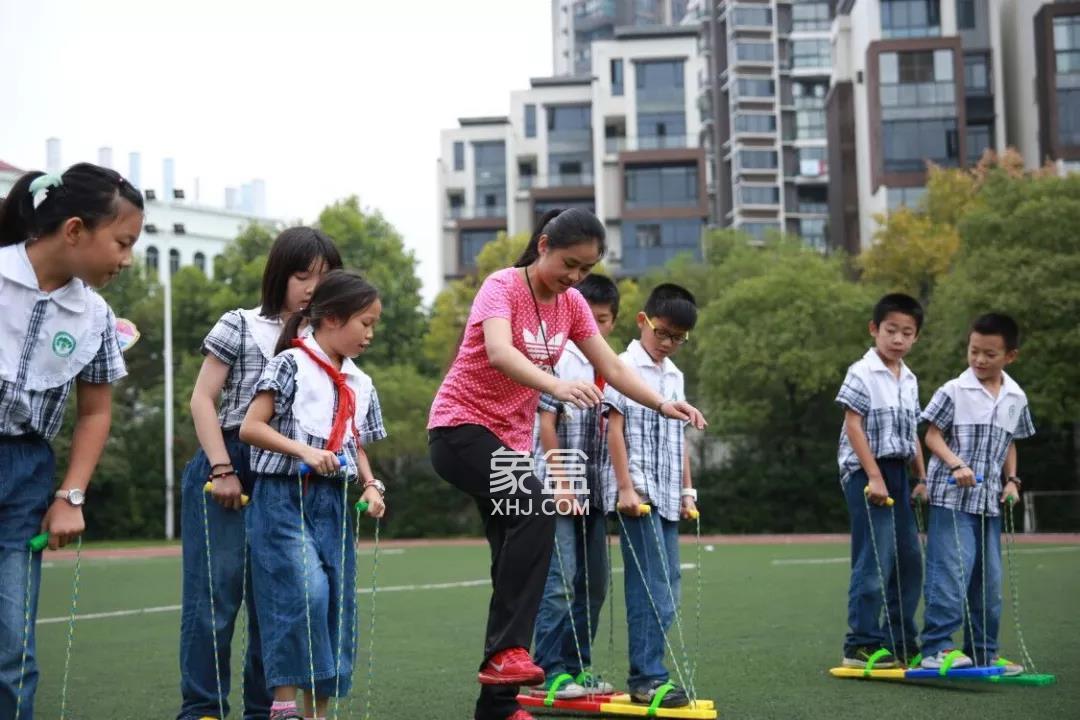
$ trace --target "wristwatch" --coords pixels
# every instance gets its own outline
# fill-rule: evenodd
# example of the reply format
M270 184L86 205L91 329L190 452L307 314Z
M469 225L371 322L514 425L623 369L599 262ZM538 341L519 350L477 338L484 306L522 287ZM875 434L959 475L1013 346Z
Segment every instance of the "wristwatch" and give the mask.
M681 491L681 496L690 498L696 502L698 498L698 494L696 488L683 488Z
M370 481L365 483L363 487L365 491L369 487L374 487L378 491L381 496L385 496L386 492L386 488L385 484L381 481L377 479L374 479Z
M85 492L77 488L69 490L59 490L54 493L54 498L67 500L69 504L75 507L80 507L84 505L85 501Z

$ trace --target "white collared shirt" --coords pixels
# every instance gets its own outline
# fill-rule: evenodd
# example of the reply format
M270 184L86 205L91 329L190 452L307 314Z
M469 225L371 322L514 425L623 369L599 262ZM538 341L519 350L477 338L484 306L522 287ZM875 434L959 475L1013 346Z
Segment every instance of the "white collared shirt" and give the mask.
M685 446L683 421L669 419L625 396L609 384L605 389L605 406L624 415L624 439L627 446L630 477L636 490L645 502L649 502L664 519L678 521L681 510L681 494ZM634 340L619 357L643 379L645 383L667 401L685 401L683 374L668 357L658 365L648 354L638 340ZM604 509L609 512L615 511L617 502L617 481L609 462L604 474Z
M935 455L931 459L928 470L928 484L931 504L975 514L998 515L1000 511L998 499L1002 490L1002 471L1010 443L1015 439L1023 439L1035 434L1026 394L1008 374L1003 372L1002 384L996 398L983 385L969 367L964 373L950 381L937 390L922 416L923 420L939 428L953 453L966 463L983 482L972 488L962 488L948 482L951 475L948 466Z
M94 383L114 383L127 374L115 332L115 319L106 302L77 277L53 292L42 292L24 242L0 248L0 336L4 339L0 346L0 436L35 434L49 440L54 438L61 426L68 395L76 380Z
M875 459L910 459L916 452L917 427L920 410L917 376L901 361L899 378L885 365L875 348L871 347L862 358L851 365L835 400L842 407L853 410L863 417L863 427ZM842 424L838 454L841 482L845 482L852 473L862 468Z
M254 389L255 393L269 391L274 393L274 416L268 424L281 434L313 448L325 449L331 432L337 401L337 391L330 376L299 348L291 348L274 357L267 365ZM386 437L379 401L370 377L358 368L351 359L345 357L340 368L356 398L354 421L362 445ZM254 472L269 475L296 474L299 470L299 459L252 445L251 465ZM349 476L357 477L358 447L350 429L346 432L342 450L347 459ZM323 359L328 359L308 330L304 335L305 345Z
M229 310L221 317L204 339L202 347L203 354L211 354L230 368L222 389L218 414L222 430L231 430L240 427L254 393L254 388L270 359L274 357L274 350L284 325L278 317L271 318L261 315L261 308Z

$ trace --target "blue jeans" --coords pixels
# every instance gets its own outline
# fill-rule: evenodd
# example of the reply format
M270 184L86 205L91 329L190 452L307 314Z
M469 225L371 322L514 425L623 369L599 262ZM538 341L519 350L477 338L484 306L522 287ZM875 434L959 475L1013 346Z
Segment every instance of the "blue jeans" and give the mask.
M845 655L861 646L884 646L896 654L911 657L919 653L915 617L922 586L922 560L915 518L911 502L905 461L897 459L878 459L878 465L884 478L889 495L896 504L891 508L868 503L863 492L869 480L864 470L857 471L848 478L843 487L848 507L851 527L851 573L848 604L848 631L844 643ZM882 578L885 584L888 623L883 617ZM873 553L876 541L877 559Z
M258 475L247 516L253 584L256 593L267 687L293 686L310 691L313 676L317 697L344 696L350 691L354 655L355 571L355 540L343 497L343 479L312 479L303 495L304 513L300 513L301 488L295 476Z
M536 623L534 641L534 659L544 670L549 679L564 673L575 675L591 666L591 649L597 632L600 612L606 597L608 578L608 563L606 547L606 517L597 507L591 507L590 514L579 516L561 516L556 519L555 536L558 552L553 554Z
M1002 571L1001 562L1001 517L980 515L931 506L929 516L926 573L924 627L922 639L925 654L929 655L955 646L952 640L953 633L962 626L964 631L964 652L979 665L985 665L998 653L998 636L1002 603L1001 592ZM964 605L965 597L970 611L970 624L964 620Z
M231 643L241 603L247 604L248 634L244 671L244 717L250 720L268 717L272 698L266 686L262 664L258 622L248 563L244 511L226 509L203 491L210 472L210 463L201 448L184 470L181 493L183 572L180 659L182 704L177 720L216 716L229 713L229 696L231 684ZM223 433L230 460L245 486L250 487L249 446L239 441L236 431ZM209 536L214 607L212 627L207 567L206 532ZM221 708L219 708L218 671L220 675ZM216 636L217 660L215 666L214 643Z
M629 657L628 689L632 690L648 685L655 681L667 682L670 674L663 663L666 648L664 639L674 620L681 592L681 573L679 555L678 522L664 519L655 513L640 518L622 517L620 536L624 568L624 584L627 613Z
M38 680L35 641L35 627L41 575L41 552L30 554L27 542L40 532L41 522L49 505L54 484L55 460L49 443L35 436L0 437L0 718L14 718L18 705L20 718L32 718L34 714L33 702ZM28 589L30 618L28 628L25 615ZM24 639L27 656L23 664Z

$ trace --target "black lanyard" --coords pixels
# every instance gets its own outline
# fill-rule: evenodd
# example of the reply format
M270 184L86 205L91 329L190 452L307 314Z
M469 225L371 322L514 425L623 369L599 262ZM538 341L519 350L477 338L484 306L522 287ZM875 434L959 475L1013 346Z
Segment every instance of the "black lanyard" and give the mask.
M553 376L558 377L555 367L556 363L547 339L546 332L536 296L532 286L528 271L528 267L526 265L524 272L538 322L539 331L543 340L545 350L548 356L550 371ZM555 312L557 317L558 307L558 295L555 296Z

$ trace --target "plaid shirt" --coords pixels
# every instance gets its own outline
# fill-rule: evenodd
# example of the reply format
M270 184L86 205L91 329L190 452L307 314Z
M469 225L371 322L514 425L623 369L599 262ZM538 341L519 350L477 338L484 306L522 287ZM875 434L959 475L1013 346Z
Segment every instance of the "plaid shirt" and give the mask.
M285 437L296 440L312 448L323 449L327 446L327 439L306 432L300 425L293 411L293 406L297 391L296 377L298 372L297 357L291 350L274 357L269 363L254 388L255 393L266 391L274 393L274 415L268 425ZM296 475L299 471L300 460L295 457L278 453L252 445L251 464L253 472L266 475ZM360 434L360 443L364 445L385 438L387 434L384 425L377 393L372 386L368 409L362 425L357 428ZM347 471L350 476L357 477L357 447L351 432L347 432L343 447L348 463ZM341 371L360 373L351 360L346 359ZM335 392L324 399L328 405L335 406L337 398Z
M645 502L649 502L662 518L676 522L680 517L684 454L684 422L665 418L654 410L642 406L608 385L605 389L604 408L619 412L624 418L624 438L628 453L629 474L635 488ZM659 368L651 359L637 339L619 356L622 361L633 368L646 383L666 400L685 401L683 374L668 357ZM604 472L603 495L603 509L608 512L616 511L618 483L609 460Z
M1002 491L1002 472L1009 446L1013 440L1034 436L1035 431L1025 393L1015 381L1005 373L997 398L992 397L970 368L938 389L921 418L939 428L953 453L963 460L983 482L972 488L963 488L948 482L952 474L946 464L935 455L931 459L928 470L928 487L932 505L975 514L999 515L1000 511L998 499Z
M257 310L243 310L237 309L225 313L214 326L203 341L202 350L204 355L211 354L230 368L221 393L219 408L219 420L223 430L231 430L240 426L254 393L255 386L268 362L274 355L273 350L283 325L279 319L262 317Z
M863 417L863 428L875 459L909 459L915 456L920 403L916 375L902 362L900 376L896 377L883 362L875 349L871 348L860 360L851 365L835 401L846 409L851 409ZM842 425L838 454L841 483L845 483L850 475L862 468L847 435L846 428Z
M556 429L559 449L581 450L585 455L585 467L584 486L574 488L580 497L588 497L591 505L601 507L603 502L602 483L602 473L606 460L606 443L602 435L602 416L600 407L580 409L569 403L562 403L547 394L542 394L539 403L539 413L553 413L556 417ZM568 341L555 369L555 375L561 379L597 382L596 372L577 346L572 341ZM549 488L553 487L546 480L547 468L539 435L539 420L534 437L535 474Z
M35 434L47 440L53 440L62 426L68 397L76 381L97 384L113 384L127 374L115 330L115 317L105 301L79 279L73 279L65 286L48 294L38 290L37 278L26 254L24 243L0 248L0 305L5 309L0 318L0 327L4 340L0 356L0 436Z

